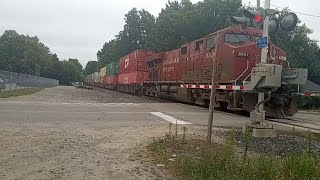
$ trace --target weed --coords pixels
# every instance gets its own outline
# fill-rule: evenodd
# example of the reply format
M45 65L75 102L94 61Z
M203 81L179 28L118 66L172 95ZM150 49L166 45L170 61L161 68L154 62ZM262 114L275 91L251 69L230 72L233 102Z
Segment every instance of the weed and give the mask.
M243 157L239 156L235 148L235 133L233 129L225 144L220 144L212 143L208 145L206 141L196 140L187 140L183 137L184 145L182 146L178 146L179 142L162 140L153 141L150 146L156 154L158 158L164 155L164 160L168 159L168 154L177 154L179 158L170 164L169 171L173 172L182 179L190 179L201 180L205 179L234 180L254 180L258 179L267 180L288 179L289 180L320 179L320 161L314 156L312 156L311 148L312 142L312 136L310 132L308 134L308 148L306 152L302 154L296 153L295 131L293 127L292 132L292 151L290 155L286 157L279 157L274 154L275 153L255 155L249 155L249 146L252 140L252 136L249 130L245 134L245 147Z
M169 131L167 135L167 139L172 139L172 124L173 126L172 122L170 122L169 127Z
M25 95L30 94L32 94L40 91L44 88L30 88L26 89L13 90L9 91L0 91L0 98L7 98L12 97Z
M177 120L176 118L175 131L175 136L177 139L178 133L178 125Z
M183 127L183 131L182 142L185 142L186 137L187 127Z
M249 149L250 143L252 139L251 129L247 128L245 130L245 135L244 133L245 137L244 141L245 139L245 143L244 158L243 156L244 160L244 162L247 158L248 151Z

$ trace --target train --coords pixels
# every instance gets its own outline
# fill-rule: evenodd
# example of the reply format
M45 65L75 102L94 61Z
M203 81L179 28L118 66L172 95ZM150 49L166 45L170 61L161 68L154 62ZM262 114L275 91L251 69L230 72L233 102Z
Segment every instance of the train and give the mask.
M121 58L117 62L113 62L100 69L100 72L96 72L86 77L84 83L87 85L141 95L170 99L175 101L205 106L210 105L210 97L212 86L214 86L214 107L221 110L250 112L255 109L258 101L258 92L246 91L244 87L244 83L250 81L255 66L261 62L261 49L257 48L256 40L262 37L262 30L251 27L247 27L244 32L239 26L231 26L207 35L199 39L187 43L176 49L165 52L157 52L140 49L136 50ZM266 116L276 118L283 118L287 116L293 116L297 111L296 95L288 88L286 84L282 83L281 87L271 93L270 97L265 104ZM288 69L289 65L286 52L271 42L268 47L268 53L267 64L281 65L283 69Z

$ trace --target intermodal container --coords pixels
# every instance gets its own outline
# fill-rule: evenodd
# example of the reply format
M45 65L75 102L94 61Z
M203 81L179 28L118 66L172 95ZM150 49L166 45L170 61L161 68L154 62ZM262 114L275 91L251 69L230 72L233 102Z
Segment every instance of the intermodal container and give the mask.
M113 62L109 64L106 66L106 70L107 76L113 76L118 74L119 72L119 61L115 61L117 62Z
M125 73L121 73L119 74L119 78L118 80L119 84L140 84L147 80L148 78L148 74L147 72L139 71L134 71L136 72Z
M120 73L127 73L139 71L143 71L146 72L147 70L147 65L145 62L146 57L147 57L154 54L155 53L151 51L141 50L137 50L121 58L119 63L120 65Z
M106 76L107 68L106 66L100 69L100 75L99 73L100 77L102 77Z
M116 75L112 75L114 76L108 76L104 77L104 84L110 85L111 84L118 84L118 77L120 76Z
M99 72L95 72L94 74L93 72L93 78L95 83L99 83L100 81L100 79Z

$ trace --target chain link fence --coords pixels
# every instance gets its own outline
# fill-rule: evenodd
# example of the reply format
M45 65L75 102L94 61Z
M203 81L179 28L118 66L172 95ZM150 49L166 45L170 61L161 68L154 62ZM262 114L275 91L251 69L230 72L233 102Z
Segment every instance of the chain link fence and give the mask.
M30 88L45 87L52 87L57 86L59 85L59 81L54 79L52 79L36 76L24 74L17 73L5 71L0 71L0 91L6 91L22 89Z

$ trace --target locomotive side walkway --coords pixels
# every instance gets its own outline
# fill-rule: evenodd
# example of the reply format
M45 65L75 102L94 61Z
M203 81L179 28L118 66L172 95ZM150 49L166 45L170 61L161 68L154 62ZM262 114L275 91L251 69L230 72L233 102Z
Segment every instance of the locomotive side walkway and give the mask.
M180 134L182 127L187 127L190 134L205 135L208 115L207 109L183 104L157 101L121 93L100 89L88 90L71 87L55 87L57 88L46 89L36 94L0 100L0 179L55 179L59 178L68 179L166 179L164 174L145 160L143 155L136 153L155 137L164 136L168 131L169 122L178 122ZM214 118L214 125L218 127L236 127L240 128L248 121L247 117L217 112ZM308 119L316 125L319 114L307 115L299 113L299 118L303 116L313 116Z

